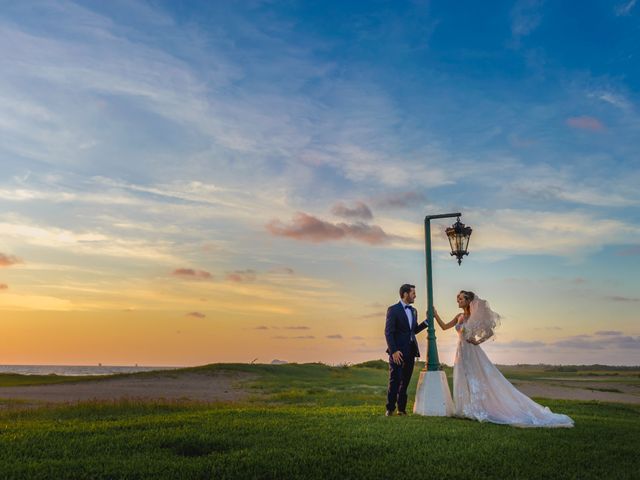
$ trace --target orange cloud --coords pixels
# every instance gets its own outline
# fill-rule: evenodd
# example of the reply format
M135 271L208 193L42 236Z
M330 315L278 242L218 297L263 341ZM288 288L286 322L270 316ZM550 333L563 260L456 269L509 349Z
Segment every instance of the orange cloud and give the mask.
M318 243L335 240L349 239L350 238L365 243L376 245L389 243L392 239L400 237L387 234L382 228L376 225L370 225L360 222L353 224L340 223L334 224L317 218L302 212L297 212L294 216L290 225L286 225L278 220L273 220L266 225L266 228L272 235L288 237L293 239L313 242Z
M249 269L248 270L236 271L228 273L227 272L226 279L229 281L240 283L251 282L256 280L256 271Z
M15 256L3 254L4 253L0 253L0 267L6 267L17 264L22 263L23 263L22 259L19 258Z
M207 316L203 313L194 311L195 312L190 312L185 315L188 316L198 318L204 318Z
M571 117L566 120L567 125L573 128L588 130L593 131L601 131L605 128L603 124L597 119L593 117L585 116L580 116L578 117Z
M212 278L212 276L209 272L201 270L196 270L188 268L178 268L172 272L172 275L181 278L199 280L207 280Z
M8 285L6 284L0 283L0 290L4 290L8 289Z

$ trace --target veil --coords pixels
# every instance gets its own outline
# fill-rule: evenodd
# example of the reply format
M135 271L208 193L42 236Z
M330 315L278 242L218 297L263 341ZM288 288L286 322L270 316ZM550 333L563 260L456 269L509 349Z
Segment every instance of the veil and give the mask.
M500 323L501 316L496 312L491 309L487 301L475 296L470 305L470 316L465 324L464 335L467 340L473 339L477 341L484 341L494 336L495 329Z

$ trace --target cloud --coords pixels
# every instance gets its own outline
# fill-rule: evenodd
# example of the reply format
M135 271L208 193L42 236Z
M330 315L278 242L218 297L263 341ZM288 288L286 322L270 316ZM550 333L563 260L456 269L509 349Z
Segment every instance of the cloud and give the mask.
M605 296L606 299L611 300L617 302L640 302L640 298L631 297L627 297L614 295L609 295L611 296Z
M475 251L490 251L505 254L513 253L544 254L567 256L580 256L597 250L622 238L629 242L637 241L640 237L640 227L631 223L609 218L599 218L593 214L582 211L568 212L539 211L506 209L470 211L466 215L467 221L474 229L469 248L471 253ZM614 239L611 235L612 231L621 233ZM434 248L448 249L448 245L443 243L441 247Z
M185 315L188 316L198 318L204 318L207 316L203 313L194 311L195 312L190 312Z
M426 196L420 192L411 191L409 192L401 192L388 194L374 200L373 201L376 207L383 208L395 208L414 207L418 205L422 205L426 200Z
M613 341L614 348L633 349L633 350L640 349L640 337L620 336L621 337L616 337L614 343Z
M0 283L0 290L6 290L8 289L8 285L3 283Z
M86 231L81 233L66 229L46 226L33 225L22 221L0 223L0 235L12 238L28 244L46 248L55 248L67 251L71 251L75 254L100 255L149 260L149 261L176 262L176 257L168 253L167 242L160 240L134 239L108 235L100 231Z
M512 188L520 194L524 194L532 198L540 200L557 200L588 205L601 206L631 206L638 205L639 201L634 195L627 195L618 191L611 191L608 186L583 186L576 183L565 183L558 177L552 179L542 178L536 179L528 178L528 181L514 181L510 188ZM620 190L620 186L616 185L615 189Z
M255 330L267 330L270 328L266 326L258 326L253 329Z
M557 348L569 349L588 350L601 350L605 348L604 342L601 343L592 341L588 338L583 338L586 336L576 336L561 340L553 343L552 345Z
M511 19L511 32L517 45L520 39L521 38L530 34L540 25L542 18L539 8L543 2L538 0L519 0L514 5L511 11L510 17Z
M294 269L289 267L276 267L278 268L273 268L269 270L269 273L281 274L294 275L295 273Z
M592 98L596 98L607 103L616 107L623 110L628 110L632 105L630 101L623 94L614 92L609 90L596 90L587 93L587 97Z
M502 349L509 350L507 349L539 350L543 349L547 352L558 352L562 350L576 351L597 350L635 349L640 348L640 337L624 336L622 332L614 331L599 331L592 335L586 335L586 334L570 336L553 342L546 342L534 340L530 341L524 341L516 340L508 342L496 342L491 344L491 348Z
M311 329L307 326L285 326L287 327L283 327L283 329L290 330L309 330Z
M283 236L301 240L306 240L314 242L324 242L324 241L341 239L345 237L345 233L342 229L335 225L318 219L299 211L294 217L291 225L287 226L283 224L278 220L273 220L267 224L266 228L272 234L278 236Z
M493 182L499 188L507 195L525 195L538 202L545 202L556 209L561 205L557 201L599 206L617 207L622 206L635 206L640 205L640 196L636 187L638 180L635 175L631 175L626 171L607 167L608 160L594 154L588 161L603 165L595 168L591 167L578 169L569 165L579 165L587 159L573 156L564 158L561 165L554 166L546 165L528 165L522 164L517 168L522 171L526 171L526 175L516 174L505 184L503 176L496 176L502 183ZM483 181L492 185L492 177Z
M603 131L605 127L598 118L587 116L580 116L576 117L570 117L566 120L566 124L571 127L576 129L580 129L592 131Z
M342 335L338 334L332 334L334 335L330 335L326 336L326 338L331 339L342 339L343 337Z
M545 342L539 341L523 341L516 340L508 342L502 343L498 343L494 346L507 349L512 348L524 348L522 349L538 348L546 346Z
M388 306L384 304L379 302L370 302L372 303L368 303L366 306L370 308L381 309L386 309L387 307Z
M637 2L637 0L630 0L626 2L621 4L617 5L614 10L616 16L626 16L630 15L632 9L633 9Z
M313 339L316 337L312 335L305 335L303 336L295 336L291 337L283 336L277 336L271 337L274 339L278 339L282 340L287 339Z
M23 263L23 260L17 257L12 255L8 255L1 253L0 254L0 267L6 267L14 265Z
M360 201L356 201L352 208L347 207L341 202L334 205L331 210L331 214L345 218L358 218L364 220L370 220L374 217L370 209L364 202Z
M372 245L389 244L392 240L402 238L387 234L382 228L376 225L370 225L359 222L354 224L339 223L335 224L322 220L302 212L296 212L290 225L286 225L276 219L273 220L266 225L266 229L273 235L286 237L316 243L347 239L351 239Z
M304 163L315 166L330 166L345 178L356 184L365 183L372 183L396 189L417 185L424 187L434 187L454 184L457 175L447 163L450 159L450 154L435 149L427 148L414 153L411 157L399 157L389 146L389 141L383 141L385 137L384 130L392 127L386 122L369 126L363 118L363 128L353 130L353 136L361 137L361 144L353 143L344 143L334 146L334 140L327 142L322 151L308 150L300 157ZM346 132L337 132L338 137L344 137ZM362 105L353 105L354 110ZM374 112L384 114L387 112ZM374 148L379 144L380 148Z
M198 280L208 280L213 278L209 272L202 270L197 270L189 268L178 268L173 271L172 275L179 278Z
M636 245L620 250L616 252L616 255L623 256L631 256L640 255L640 245Z
M640 337L636 337L617 335L598 335L595 337L587 335L578 335L549 344L551 346L557 348L562 348L578 350L593 350L616 349L635 349L640 348Z
M252 282L256 280L256 271L249 269L247 270L243 270L241 271L237 270L226 274L226 280L233 282L240 283L247 283Z

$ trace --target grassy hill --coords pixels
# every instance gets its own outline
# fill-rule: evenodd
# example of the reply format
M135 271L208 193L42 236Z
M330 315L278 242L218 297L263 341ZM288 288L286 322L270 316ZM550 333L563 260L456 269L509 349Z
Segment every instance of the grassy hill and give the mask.
M424 478L508 478L565 479L639 478L640 406L555 400L539 400L553 410L570 415L577 422L574 429L521 429L457 419L413 416L384 418L387 367L373 361L359 366L331 367L319 364L257 365L236 364L210 365L184 371L215 374L220 371L250 373L247 387L255 394L248 402L230 404L198 404L191 402L107 402L0 412L0 478L57 479L223 479L227 478L382 479L411 477ZM414 397L418 368L409 394Z

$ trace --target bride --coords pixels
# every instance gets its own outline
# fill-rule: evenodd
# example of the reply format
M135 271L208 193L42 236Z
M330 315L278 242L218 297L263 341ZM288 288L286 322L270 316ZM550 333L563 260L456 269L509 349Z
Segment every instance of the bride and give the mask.
M458 334L458 345L454 364L453 383L453 398L455 406L455 415L482 421L524 427L573 427L574 421L566 415L553 413L548 407L541 406L516 389L491 362L479 345L493 336L494 330L500 318L498 314L490 309L489 304L469 291L461 291L457 296L458 305L464 311L445 324L434 309L435 318L443 330L455 327Z

